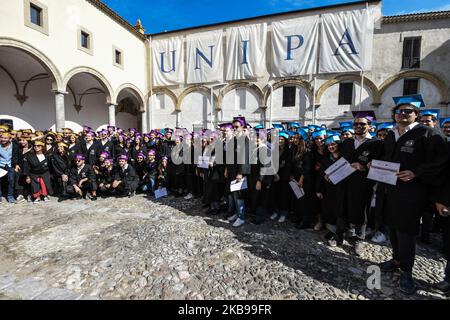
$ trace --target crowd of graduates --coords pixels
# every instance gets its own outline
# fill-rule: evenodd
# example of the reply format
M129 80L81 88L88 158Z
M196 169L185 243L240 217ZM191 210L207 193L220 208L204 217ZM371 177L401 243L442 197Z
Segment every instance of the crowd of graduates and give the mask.
M80 134L64 128L62 132L21 130L15 131L6 126L0 126L0 175L2 180L3 194L7 194L6 201L12 203L27 201L37 203L50 200L49 196L57 196L61 201L72 198L88 198L94 201L99 197L132 197L137 193L152 195L166 189L170 195L186 199L201 198L207 215L223 215L236 228L243 226L253 216L253 223L262 225L267 219L283 223L290 219L300 229L326 230L325 238L330 247L342 246L345 240L354 247L355 254L361 255L365 239L380 243L390 240L393 250L393 259L380 265L382 272L401 270L400 289L406 293L412 293L417 289L412 274L415 259L416 239L419 234L423 242L429 243L431 232L443 233L446 259L450 261L450 219L447 215L450 204L450 118L439 120L439 114L432 110L421 109L424 105L420 97L398 97L392 112L393 122L377 124L374 112L354 112L354 121L341 123L331 131L325 126L302 126L298 123L278 124L267 130L261 125L252 128L243 117L236 117L232 122L222 124L214 131L189 132L185 129L169 129L153 130L147 134L140 133L135 129L124 130L110 126L104 130L94 132L86 125ZM367 178L373 159L401 164L397 185L378 183ZM257 161L238 161L240 154L248 154L250 142L258 146L254 151L270 154L277 148L279 165L273 173L267 174L268 165L256 157ZM343 181L334 185L325 171L341 158L345 158L356 171ZM200 154L207 164L200 166L192 151L191 160L180 163L173 160L173 150L183 143L193 149L199 139L201 144ZM435 285L435 289L448 293L450 289L450 263L447 264L445 281ZM248 187L231 193L230 184L245 181ZM291 187L292 181L305 192L301 198L296 197ZM271 130L277 130L277 141L272 141ZM223 163L215 157L223 154ZM237 143L242 138L246 143Z

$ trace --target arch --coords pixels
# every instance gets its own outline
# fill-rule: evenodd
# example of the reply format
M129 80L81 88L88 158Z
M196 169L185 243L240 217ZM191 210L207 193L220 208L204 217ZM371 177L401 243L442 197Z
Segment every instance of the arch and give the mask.
M89 74L98 80L102 86L105 91L107 103L110 104L118 104L114 98L114 92L108 80L101 73L94 69L89 67L81 66L83 67L76 67L67 72L64 77L63 84L63 91L67 91L67 86L69 82L74 76L78 74L85 73Z
M61 74L55 64L44 54L39 50L32 46L22 41L11 38L4 37L0 39L0 46L14 48L22 51L32 56L49 74L53 79L52 90L57 91L64 91L63 78L62 80Z
M224 97L230 92L233 90L240 88L245 88L250 89L255 92L259 100L259 105L262 106L264 99L264 93L257 85L249 83L250 82L236 82L234 83L229 84L225 87L224 87L220 94L218 98L217 110L221 110Z
M134 85L129 83L125 83L120 86L115 92L116 94L113 100L118 102L117 100L120 94L123 90L129 90L132 92L139 102L139 111L141 112L145 112L146 110L146 105L144 96L140 90L139 88L138 88Z
M169 89L164 87L160 87L153 89L151 93L148 94L148 95L150 99L153 95L162 94L169 96L172 100L174 104L176 109L177 109L178 103L178 99L175 93Z
M361 83L361 76L357 75L353 75L347 74L349 75L340 75L336 77L325 82L319 89L316 94L316 105L320 105L323 95L328 89L334 85L343 81L352 81L357 83ZM373 81L366 77L364 77L364 87L370 90L373 100L373 105L381 105L381 94L377 86Z
M427 71L419 70L408 70L410 71L405 71L398 74L392 76L385 81L383 83L380 87L380 96L382 96L388 88L396 82L403 79L408 78L422 78L429 81L435 85L440 93L441 97L441 104L446 104L449 100L449 95L446 83L437 75Z
M211 89L205 86L197 85L196 86L192 86L183 91L178 98L178 102L176 106L176 111L181 111L181 106L184 99L191 93L195 92L199 92L207 94L209 97L211 94ZM214 96L214 104L216 108L217 109L219 105L219 99L215 93Z
M273 91L277 91L276 90L285 86L291 86L302 87L306 89L311 98L312 98L314 94L312 85L308 82L300 79L283 79L279 81L278 81L273 84ZM264 91L264 106L267 106L268 101L270 96L272 93L269 86L266 86L265 90Z

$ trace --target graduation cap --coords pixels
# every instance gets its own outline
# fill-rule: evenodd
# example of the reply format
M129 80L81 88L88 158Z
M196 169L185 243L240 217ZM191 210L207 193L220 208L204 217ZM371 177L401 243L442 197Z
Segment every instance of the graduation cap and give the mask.
M279 137L285 138L285 139L289 140L290 136L287 131L282 131L279 133Z
M118 161L122 160L126 161L130 160L127 158L129 157L125 155L121 155L118 157Z
M81 154L76 154L78 155L75 155L74 159L78 161L78 160L83 161L87 160L86 159L86 158L85 156Z
M440 119L440 114L441 110L439 109L431 109L427 110L423 110L420 114L420 116L432 116L439 121Z
M395 103L396 106L407 104L412 105L418 108L422 108L425 107L425 103L423 99L422 95L418 94L420 95L411 95L398 97L394 97L393 99Z
M281 124L273 124L273 128L276 129L285 130L284 126Z
M260 130L264 129L264 125L260 124L254 127L255 130Z
M309 125L308 128L310 130L316 131L319 130L324 129L320 126L316 125Z
M333 135L329 137L324 141L325 145L328 145L334 142L336 143L340 143L341 141L341 140L339 135Z
M244 128L247 124L245 117L239 116L240 117L235 117L233 118L233 122L239 122Z
M370 136L371 134L372 138L374 138L378 135L377 134L376 132L370 132Z
M353 126L353 122L351 121L348 121L344 122L340 122L339 124L341 129L342 128L347 127L351 127Z
M56 145L59 147L69 148L68 147L68 145L62 142L61 142Z
M327 135L327 131L328 130L323 129L315 131L312 135L313 139L315 139L321 136L325 136Z
M343 134L344 133L349 132L353 134L356 132L354 131L353 127L347 126L349 127L345 127L341 128Z
M161 129L161 133L165 134L168 133L173 134L174 130L170 128L166 128L162 130Z
M377 131L385 130L389 130L393 129L394 125L393 123L389 122L387 123L382 123L377 126Z
M335 131L329 130L326 131L327 136L332 136L339 135L339 133Z
M224 124L220 124L219 127L221 129L233 129L233 124L231 123L222 123Z
M298 134L297 133L297 132L292 131L288 130L284 132L286 132L290 137L292 137Z
M441 120L441 126L442 128L445 124L450 123L450 116L449 118L445 118Z
M352 113L355 119L358 118L362 118L366 119L372 123L373 122L376 120L376 116L374 111L353 111Z
M300 124L295 122L292 122L288 124L288 127L291 128L300 128L301 126Z

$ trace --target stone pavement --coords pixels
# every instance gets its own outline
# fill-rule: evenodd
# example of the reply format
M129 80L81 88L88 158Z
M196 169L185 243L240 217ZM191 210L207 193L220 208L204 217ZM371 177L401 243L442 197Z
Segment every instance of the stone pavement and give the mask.
M14 205L0 204L0 299L39 299L43 300L86 299L286 299L341 299L345 300L388 299L446 299L429 291L430 284L440 281L445 260L434 248L419 247L416 267L414 273L421 287L416 296L406 297L396 290L398 274L382 276L381 290L368 290L366 283L368 277L367 268L388 258L390 253L389 247L367 243L362 258L355 257L350 247L332 249L324 245L321 234L313 231L298 231L289 223L281 225L271 222L261 226L248 224L237 231L219 217L208 217L203 214L199 200L165 199L158 203L142 196L129 199L101 199L97 202L81 201L52 202L35 205L27 203Z

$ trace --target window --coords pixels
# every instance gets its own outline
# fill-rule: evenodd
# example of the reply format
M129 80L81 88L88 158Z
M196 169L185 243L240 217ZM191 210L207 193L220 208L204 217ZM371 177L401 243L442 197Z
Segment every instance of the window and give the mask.
M46 35L49 35L48 22L48 7L44 4L36 0L24 0L24 22L25 26L40 32Z
M412 38L404 38L403 55L402 68L404 69L415 68L420 68L421 43L421 37L416 37Z
M404 83L403 95L414 95L418 94L419 88L419 79L406 79L405 78Z
M89 34L86 33L82 31L81 34L81 46L87 49L89 49Z
M235 102L236 110L245 110L246 108L246 89L236 89L236 98Z
M42 9L33 4L30 4L30 22L38 26L42 26Z
M296 87L294 86L285 86L287 87L283 87L283 107L295 107L296 105Z
M115 66L123 69L124 61L123 50L120 49L120 48L113 46L113 52L112 50L113 58L113 65L115 65Z
M77 35L78 41L78 49L85 52L86 53L93 55L93 33L88 30L80 26L78 28L78 37Z
M352 83L340 83L339 92L339 98L338 105L352 105L353 103L353 96L354 84Z

